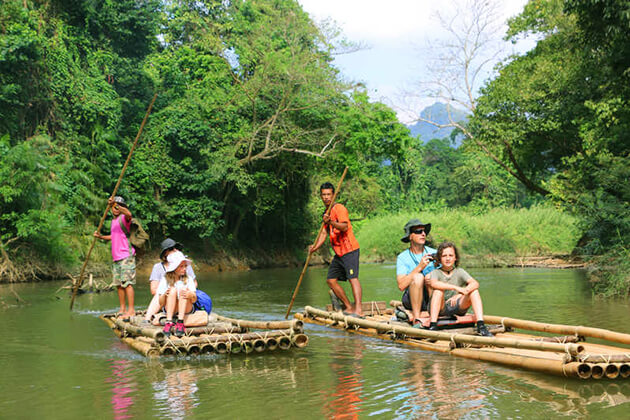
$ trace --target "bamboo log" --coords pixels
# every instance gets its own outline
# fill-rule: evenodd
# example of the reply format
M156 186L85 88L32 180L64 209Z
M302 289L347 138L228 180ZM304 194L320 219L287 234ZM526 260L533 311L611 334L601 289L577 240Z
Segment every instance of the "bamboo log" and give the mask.
M236 319L225 317L217 314L217 319L221 321L228 322L234 325L244 328L267 329L291 329L297 332L303 332L303 325L302 321L296 319L288 321L256 321Z
M619 365L617 364L611 364L613 363L606 365L604 369L605 375L607 378L612 379L616 379L619 375Z
M184 347L196 344L215 344L221 342L238 342L249 341L259 339L265 339L271 337L277 338L280 337L285 336L290 339L293 334L292 330L276 330L278 331L256 332L243 334L207 335L203 334L199 336L184 336L180 338L172 336L167 340L170 345L177 347Z
M237 354L241 352L242 351L242 347L241 343L237 342L229 342L228 348L229 346L229 351L233 354Z
M630 375L630 365L625 363L623 365L622 363L619 369L621 378L625 378L624 379L629 377Z
M399 334L403 334L412 337L426 338L450 341L457 343L478 344L492 346L525 349L553 352L567 353L575 356L584 351L583 346L570 343L565 344L540 342L528 340L507 338L489 337L473 336L435 331L431 331L404 326L400 326L381 322L376 322L344 315L333 312L325 312L309 306L305 306L305 313L333 319L351 325Z
M160 354L165 355L174 355L177 353L177 349L175 347L169 346L164 346L160 348Z
M537 371L561 376L588 379L591 375L591 367L586 364L577 362L565 363L559 360L539 359L539 358L491 352L486 350L467 349L459 348L451 351L453 355L470 359L496 363L513 367Z
M191 335L210 334L208 335L231 333L231 334L242 333L246 333L248 330L245 328L239 326L229 325L231 326L224 325L222 326L216 326L190 327L186 327L186 333Z
M625 353L623 354L582 354L578 356L579 361L587 363L630 363L630 353Z
M298 334L293 337L291 341L294 346L298 348L303 348L307 346L309 341L308 337L304 334Z
M254 351L253 341L244 341L242 344L243 353L248 354Z
M147 357L151 358L158 357L160 353L159 349L146 342L142 342L132 337L122 337L122 341L124 342L135 350Z
M272 351L277 349L278 347L278 342L276 338L272 337L265 339L265 343L268 350Z
M211 344L206 344L201 346L201 354L210 354L215 352L216 351L215 347Z
M502 324L507 327L519 328L521 329L559 334L569 334L579 336L596 338L624 344L630 344L630 334L620 333L604 329L588 327L557 324L543 323L532 321L503 317L485 315L484 319L486 323L495 324Z
M201 354L201 346L199 345L193 344L195 345L191 345L188 349L188 354L191 355L197 355Z
M263 352L267 347L265 340L261 338L255 340L251 343L253 344L253 349L257 352Z
M278 347L282 350L288 350L291 346L291 339L287 336L283 336L278 338Z
M128 322L124 322L121 318L117 318L113 321L116 326L124 331L128 331L135 335L141 335L146 337L153 338L156 342L161 343L165 340L165 336L163 331L156 327L139 327L132 324Z
M598 364L588 364L591 368L591 377L594 379L599 379L603 378L605 374L603 366Z
M214 346L217 353L220 354L225 354L229 351L228 344L227 342L219 342Z

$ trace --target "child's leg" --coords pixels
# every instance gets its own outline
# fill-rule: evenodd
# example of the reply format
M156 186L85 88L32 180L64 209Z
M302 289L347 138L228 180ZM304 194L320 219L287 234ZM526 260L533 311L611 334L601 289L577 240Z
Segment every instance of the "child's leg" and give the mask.
M123 287L122 286L118 286L117 288L117 292L119 300L120 307L119 312L119 314L124 315L125 315L126 311L125 302L125 291Z
M189 313L192 309L192 304L190 300L189 299L185 299L181 298L183 299L178 299L178 320L183 321L185 314Z
M163 304L160 303L160 296L156 293L153 297L147 309L145 316L145 320L150 321L151 320L151 316L155 314L160 310L163 305Z
M166 299L166 304L167 320L172 320L175 312L177 301L177 294L175 290L171 290L168 295Z

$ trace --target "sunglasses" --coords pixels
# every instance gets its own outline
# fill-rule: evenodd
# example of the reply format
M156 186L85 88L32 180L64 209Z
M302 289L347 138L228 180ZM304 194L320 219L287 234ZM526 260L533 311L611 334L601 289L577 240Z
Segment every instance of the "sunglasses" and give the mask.
M411 231L411 233L418 234L426 233L425 229L423 228L421 229L415 229Z

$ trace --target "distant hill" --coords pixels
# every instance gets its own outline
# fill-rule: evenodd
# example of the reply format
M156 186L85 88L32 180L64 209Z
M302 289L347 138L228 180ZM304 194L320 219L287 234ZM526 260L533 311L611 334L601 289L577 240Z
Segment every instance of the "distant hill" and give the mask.
M424 143L435 138L448 138L453 130L453 128L444 128L440 129L426 122L419 121L414 124L408 126L412 136L417 137ZM422 110L420 114L421 118L429 119L440 124L445 124L449 122L448 114L446 104L437 102L436 103ZM454 121L467 121L467 112L456 108L451 107L451 114ZM455 145L457 148L461 143L461 138L458 138Z

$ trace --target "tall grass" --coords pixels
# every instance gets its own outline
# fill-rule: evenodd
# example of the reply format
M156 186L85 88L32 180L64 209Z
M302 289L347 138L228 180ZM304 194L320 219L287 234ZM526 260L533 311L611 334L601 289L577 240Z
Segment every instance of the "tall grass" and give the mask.
M409 246L400 241L405 223L412 218L418 218L424 223L432 223L432 229L428 240L435 246L445 240L453 241L464 255L482 257L493 256L545 256L571 253L579 237L575 218L554 208L546 206L536 206L528 209L494 209L485 214L478 215L460 209L414 213L401 213L380 216L366 220L356 226L356 235L361 247L361 261L390 261L395 259L396 255Z

